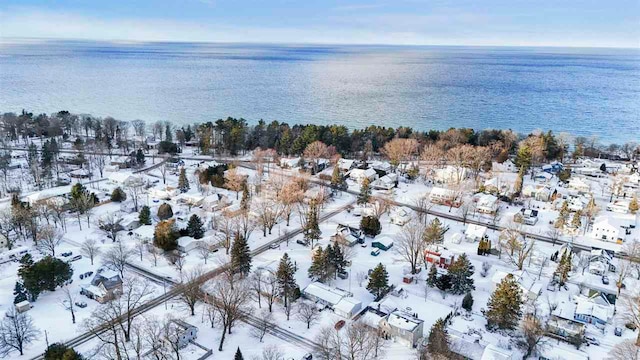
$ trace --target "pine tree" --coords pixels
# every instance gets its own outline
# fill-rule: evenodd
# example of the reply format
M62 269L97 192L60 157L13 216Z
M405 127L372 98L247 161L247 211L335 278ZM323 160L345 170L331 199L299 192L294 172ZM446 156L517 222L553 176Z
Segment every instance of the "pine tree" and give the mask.
M452 286L450 292L457 295L469 292L475 289L474 282L472 276L474 273L474 268L465 253L463 253L452 263L448 270L451 277Z
M114 189L111 195L111 201L114 202L121 202L125 201L127 197L125 192L119 187L118 187Z
M569 213L568 205L566 201L564 201L562 206L557 219L555 223L555 227L561 229L566 225L566 223Z
M441 318L435 322L430 331L428 338L428 343L427 348L431 355L438 355L442 356L446 358L451 353L448 336L446 332L445 321Z
M364 204L368 203L370 201L371 193L370 182L368 178L365 178L362 183L360 190L360 192L357 198L357 204L361 205Z
M16 282L15 285L13 293L14 297L14 304L20 303L20 302L28 300L28 292L20 282Z
M572 268L572 264L571 259L572 255L569 252L565 251L562 255L557 267L556 271L554 273L554 278L557 278L560 286L563 286L567 281Z
M249 188L246 181L244 181L242 185L242 193L243 193L240 206L244 210L248 210L250 205L250 195Z
M464 297L461 304L462 308L470 312L472 309L473 303L474 301L471 292L468 292Z
M245 277L250 271L251 269L251 264L252 260L249 247L247 242L245 238L237 232L236 232L234 240L232 245L231 252L231 267L234 273L240 274Z
M336 243L333 247L333 249L331 261L332 268L334 269L334 274L336 275L344 272L346 267L347 263L344 257L344 253L340 245Z
M374 216L365 216L361 218L360 228L364 233L364 234L368 236L374 237L379 234L380 234L381 230L381 226L380 222L378 218Z
M629 210L632 214L636 214L639 209L639 205L637 196L635 194L629 204Z
M331 181L331 186L335 188L342 188L342 184L344 181L339 168L336 163L334 167L332 174Z
M234 360L244 360L244 359L239 347L238 347L234 357Z
M286 252L281 259L277 270L276 275L278 282L279 288L284 300L285 309L288 305L290 300L292 300L295 293L295 289L298 287L295 281L295 268L290 259L290 258Z
M488 330L503 329L511 330L516 328L522 315L521 306L523 302L522 297L522 292L518 284L512 274L508 274L500 283L492 294L487 304L487 310L483 311L487 321L487 326Z
M444 234L447 230L442 224L438 218L434 218L430 223L425 231L423 236L424 240L427 244L431 244L442 243L444 239Z
M190 187L189 182L186 176L186 172L184 167L182 167L178 178L178 189L183 193L187 192L188 191Z
M146 206L143 206L139 214L139 223L142 225L151 225L150 209L149 206L144 205Z
M188 236L190 236L196 239L201 239L204 235L205 230L204 229L203 224L199 216L195 214L193 214L190 218L188 222L187 229Z
M452 279L450 275L448 274L443 274L437 278L435 283L437 288L442 291L446 292L450 290L452 286Z
M304 232L304 239L308 242L313 246L314 241L319 240L321 236L321 233L318 222L318 207L313 201L309 208L309 210L306 216L306 222Z
M321 246L316 247L312 256L312 261L311 265L308 270L308 276L312 279L318 281L324 281L326 274L325 269L326 255Z
M571 224L573 228L578 229L581 227L581 220L582 212L579 210L575 212L572 219L572 224Z
M515 195L519 195L522 191L524 178L524 167L521 167L518 173L516 180L514 184L514 193Z
M378 299L382 298L387 292L389 288L388 281L388 274L385 267L380 263L373 269L370 275L368 284L367 289Z
M430 268L427 279L426 281L429 286L434 287L435 287L438 276L438 273L437 268L435 263L433 263Z

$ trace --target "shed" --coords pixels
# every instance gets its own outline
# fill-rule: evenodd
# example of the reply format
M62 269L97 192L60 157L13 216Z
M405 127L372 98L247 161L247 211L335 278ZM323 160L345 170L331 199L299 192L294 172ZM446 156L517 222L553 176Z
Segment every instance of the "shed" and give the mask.
M393 245L393 239L387 236L383 236L376 238L372 243L372 247L375 247L385 251L389 250Z
M15 304L15 308L18 313L22 313L27 311L31 309L33 307L30 303L29 301L25 300L21 302Z

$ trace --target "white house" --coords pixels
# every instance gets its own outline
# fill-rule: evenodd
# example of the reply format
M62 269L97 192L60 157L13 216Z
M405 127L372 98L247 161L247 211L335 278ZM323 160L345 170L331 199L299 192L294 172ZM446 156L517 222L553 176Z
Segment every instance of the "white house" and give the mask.
M370 183L377 179L378 176L376 172L373 168L369 168L365 170L363 169L354 169L350 171L349 170L348 177L361 184L363 183L365 179L368 179Z
M616 212L616 213L627 214L629 211L630 200L617 199L607 205L607 211Z
M328 307L334 310L335 313L344 317L349 318L356 314L361 308L361 302L351 297L349 292L323 284L319 282L313 282L306 287L302 292L304 297L312 301Z
M195 239L192 237L186 236L184 236L177 239L178 245L178 250L182 252L188 252L193 250L197 248L204 241L201 239Z
M281 158L280 161L280 166L284 168L293 168L298 167L300 160L299 156L295 158Z
M478 199L476 204L476 208L478 212L488 214L492 214L496 212L498 208L498 199L496 196L488 194L483 194L478 197Z
M513 162L512 160L508 159L506 161L502 163L496 162L497 161L492 162L492 171L497 172L503 172L514 173L518 172L518 170L516 166Z
M180 192L178 189L168 186L167 186L163 188L156 188L156 187L149 189L149 196L153 198L156 198L162 200L169 200L174 197L180 194Z
M452 190L439 187L433 187L429 195L429 198L432 203L441 204L449 204L456 201L456 192Z
M390 190L394 188L397 184L398 182L398 175L394 173L390 173L376 180L371 183L371 187L375 189L384 190Z
M411 210L409 208L405 207L395 207L391 212L390 219L391 223L401 226L405 225L410 219Z
M482 354L481 360L509 360L516 359L513 352L509 350L500 348L492 344L488 344L485 348Z
M479 225L473 224L467 224L467 226L465 232L465 238L470 242L480 241L486 234L487 230L488 230L486 226Z
M108 181L112 184L120 186L126 186L140 182L143 180L138 176L130 172L115 172L108 175Z
M585 192L585 193L590 191L591 187L590 185L580 178L573 178L569 181L568 188L573 189L580 192Z
M415 347L419 339L422 338L423 334L424 321L406 312L400 310L396 310L381 320L380 327L397 341L402 344L411 348Z
M350 170L354 167L355 163L355 160L351 159L346 159L342 158L338 160L337 165L338 167L341 171L346 172Z
M593 229L591 233L591 236L596 239L614 242L622 242L622 231L621 227L614 222L610 217L601 217L595 221L593 225Z
M436 169L434 171L434 181L441 183L454 183L456 184L467 178L468 174L467 169L462 167L446 166L447 167Z
M522 194L526 197L531 197L539 201L549 201L552 195L552 190L548 186L536 185L526 185L523 189Z

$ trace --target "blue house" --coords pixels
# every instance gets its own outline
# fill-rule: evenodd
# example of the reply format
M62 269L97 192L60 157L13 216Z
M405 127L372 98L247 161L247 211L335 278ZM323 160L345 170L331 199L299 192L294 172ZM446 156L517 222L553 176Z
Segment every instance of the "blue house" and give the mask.
M545 172L552 174L556 174L563 170L564 170L564 165L557 161L555 161L551 163L543 166L542 169Z
M612 315L612 311L611 307L601 305L589 300L582 300L577 303L574 315L574 319L577 321L588 324L592 324L598 326L603 326L607 324L609 319Z

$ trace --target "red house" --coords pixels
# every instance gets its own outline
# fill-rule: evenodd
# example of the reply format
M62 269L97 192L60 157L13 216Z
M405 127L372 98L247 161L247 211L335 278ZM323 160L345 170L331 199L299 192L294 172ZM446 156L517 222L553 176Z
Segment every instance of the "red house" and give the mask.
M446 269L452 264L455 259L455 255L447 250L425 250L425 261L429 263L434 264L435 263L438 267Z

